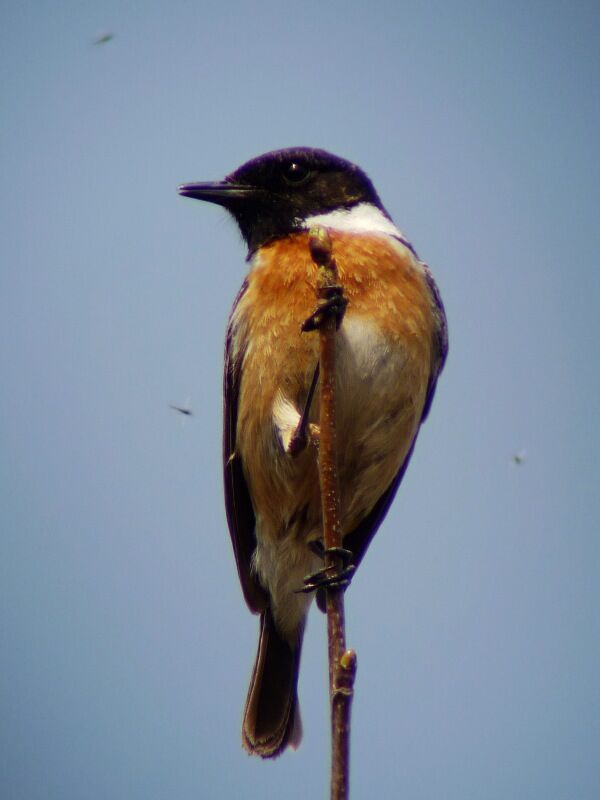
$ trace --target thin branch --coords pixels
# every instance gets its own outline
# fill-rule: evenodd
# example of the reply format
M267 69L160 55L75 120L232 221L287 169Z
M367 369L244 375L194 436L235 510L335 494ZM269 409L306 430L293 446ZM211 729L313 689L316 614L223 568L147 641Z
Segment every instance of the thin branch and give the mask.
M337 321L334 313L323 313L318 323L320 342L320 412L319 469L321 490L325 567L341 571L344 566L340 555L332 552L332 548L342 548L342 538L340 515L340 499L337 466L335 411L335 340ZM356 654L346 649L343 587L327 587L326 594L330 690L332 747L331 800L346 800L349 795L349 777L350 715L356 666ZM333 257L330 237L322 227L310 230L309 243L312 260L318 265L317 298L322 305L336 293L340 296L342 290L337 281L337 269Z

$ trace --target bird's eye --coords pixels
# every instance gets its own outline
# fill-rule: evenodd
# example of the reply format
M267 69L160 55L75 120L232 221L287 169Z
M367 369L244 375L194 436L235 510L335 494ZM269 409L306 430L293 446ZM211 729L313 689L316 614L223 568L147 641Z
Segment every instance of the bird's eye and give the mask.
M301 163L293 161L288 164L284 167L283 175L285 182L291 185L297 186L305 182L309 178L311 173L307 166Z

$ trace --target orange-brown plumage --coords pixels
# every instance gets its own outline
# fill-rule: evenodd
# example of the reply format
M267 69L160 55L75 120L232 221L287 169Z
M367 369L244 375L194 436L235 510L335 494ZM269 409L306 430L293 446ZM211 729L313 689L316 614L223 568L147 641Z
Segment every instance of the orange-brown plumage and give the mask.
M265 440L272 432L273 405L279 391L301 411L318 357L318 337L301 333L301 325L314 309L316 270L308 249L308 234L303 233L273 242L262 248L249 275L247 288L235 311L234 326L237 332L233 349L240 336L245 341L238 413L237 451L246 465L245 471L255 506L271 524L263 526L263 535L277 537L287 533L276 525L281 522L282 497L290 493L289 507L310 499L314 513L320 507L316 474L316 452L310 449L297 460L280 458L279 469ZM392 461L390 481L410 446L419 422L432 365L435 320L431 297L425 278L411 252L391 238L332 232L333 250L348 306L340 334L356 319L364 319L381 334L390 350L402 350L404 380L395 386L382 388L392 413L399 407L406 418L395 440L396 456ZM363 432L352 424L351 398L345 398L342 383L338 400L341 409L340 430L346 425L347 439L340 435L340 474L344 477L344 454L348 463L353 461ZM374 397L373 417L380 416L379 400ZM318 420L318 405L315 401L311 418ZM376 383L368 388L376 395L378 388ZM347 521L346 528L357 522L354 518Z

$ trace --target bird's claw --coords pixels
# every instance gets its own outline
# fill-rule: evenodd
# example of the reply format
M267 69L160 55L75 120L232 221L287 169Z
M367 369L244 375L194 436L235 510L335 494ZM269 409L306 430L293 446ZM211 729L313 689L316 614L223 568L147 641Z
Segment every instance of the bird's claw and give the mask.
M301 332L308 332L321 329L327 320L334 318L336 323L336 330L341 325L348 302L347 298L343 295L343 287L339 284L335 284L319 290L322 299L320 300L316 309L305 321L301 327Z
M327 554L337 556L341 558L344 566L347 566L351 561L353 557L353 552L347 548L339 547L333 547L325 549L322 539L317 539L312 541L308 545L309 549L316 555L323 560L324 560Z
M322 589L345 588L350 584L351 578L355 570L355 566L350 564L340 569L338 565L333 565L325 567L314 573L305 577L303 581L304 586L297 590L297 593L308 593Z
M350 583L356 567L350 563L353 556L352 551L342 547L333 547L325 549L321 540L316 540L309 543L309 548L318 556L323 559L328 555L336 556L342 564L334 564L326 566L314 573L306 576L303 580L303 586L296 591L300 593L307 593L323 589L340 588L346 588Z

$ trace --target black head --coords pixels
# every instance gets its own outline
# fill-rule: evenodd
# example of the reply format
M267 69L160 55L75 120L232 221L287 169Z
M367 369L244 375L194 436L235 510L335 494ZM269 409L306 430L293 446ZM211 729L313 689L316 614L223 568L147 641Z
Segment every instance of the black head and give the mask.
M385 212L371 181L361 169L350 162L322 150L302 147L272 151L246 163L225 178L223 182L188 184L179 187L179 194L222 205L234 216L251 253L267 241L302 229L305 218L337 209L349 208L363 202L371 203Z

